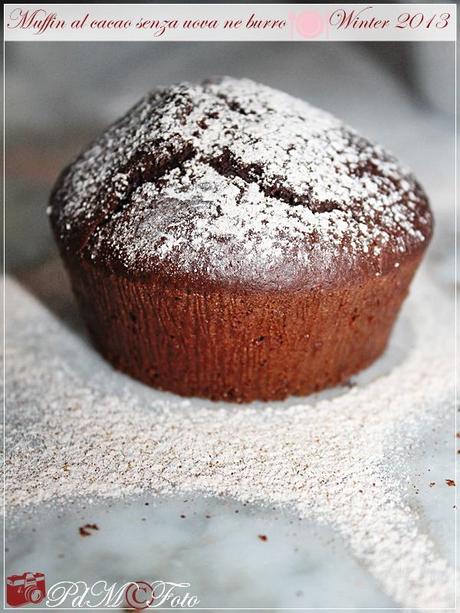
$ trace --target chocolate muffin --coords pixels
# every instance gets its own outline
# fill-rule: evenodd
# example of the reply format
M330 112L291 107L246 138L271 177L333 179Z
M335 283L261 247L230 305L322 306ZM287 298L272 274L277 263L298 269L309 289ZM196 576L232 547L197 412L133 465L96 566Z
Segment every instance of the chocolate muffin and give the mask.
M290 395L305 395L346 381L350 376L371 364L384 350L397 314L432 234L432 219L426 195L413 176L382 148L369 142L336 118L286 94L248 80L225 78L196 85L181 84L151 92L97 140L58 178L49 207L52 226L86 324L97 348L115 367L152 386L184 395L239 401L282 399Z

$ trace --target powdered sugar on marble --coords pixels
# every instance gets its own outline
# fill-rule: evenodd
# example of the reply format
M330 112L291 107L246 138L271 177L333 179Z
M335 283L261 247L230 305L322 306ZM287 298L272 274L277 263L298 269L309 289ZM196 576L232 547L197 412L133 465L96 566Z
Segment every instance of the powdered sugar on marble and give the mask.
M161 495L188 491L213 495L228 495L243 501L287 505L303 517L330 524L343 536L354 555L374 576L388 595L403 607L452 607L452 569L439 553L416 510L408 501L407 457L419 443L422 428L436 428L452 411L451 305L443 293L425 278L420 279L407 317L416 323L416 336L404 361L389 373L340 396L314 405L308 399L280 405L228 407L199 400L186 400L147 389L114 372L78 337L10 280L7 286L8 308L7 386L8 412L7 502L12 509L54 503L66 504L75 497L120 497L142 492Z

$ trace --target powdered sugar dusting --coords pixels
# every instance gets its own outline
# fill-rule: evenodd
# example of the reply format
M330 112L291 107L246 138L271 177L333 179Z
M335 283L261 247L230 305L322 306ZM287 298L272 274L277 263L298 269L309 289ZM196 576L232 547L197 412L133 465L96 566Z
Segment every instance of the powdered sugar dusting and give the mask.
M281 267L319 272L341 258L367 254L376 273L384 272L385 256L402 254L426 240L431 231L431 218L425 196L410 173L399 166L394 158L359 136L333 116L285 94L247 80L223 79L198 85L181 84L148 95L83 154L64 176L52 200L51 216L63 244L77 244L94 260L117 261L128 270L149 270L154 263L163 262L185 272L201 271L211 278L237 277L244 279L264 279Z

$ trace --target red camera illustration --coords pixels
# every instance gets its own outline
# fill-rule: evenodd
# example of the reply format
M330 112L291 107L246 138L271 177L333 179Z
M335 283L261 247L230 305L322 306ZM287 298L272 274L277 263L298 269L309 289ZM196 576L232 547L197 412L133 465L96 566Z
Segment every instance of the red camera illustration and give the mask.
M7 577L7 603L11 606L17 606L40 603L46 597L45 574L38 572L34 573L30 572L26 572L21 575L14 575Z

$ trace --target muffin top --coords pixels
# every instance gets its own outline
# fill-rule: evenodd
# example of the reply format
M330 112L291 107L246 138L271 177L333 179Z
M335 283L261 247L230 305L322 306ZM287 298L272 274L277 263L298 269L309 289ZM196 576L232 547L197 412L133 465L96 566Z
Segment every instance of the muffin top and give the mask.
M247 288L292 289L323 287L340 283L360 282L370 275L382 275L399 266L405 258L424 249L432 232L432 219L426 195L413 176L379 146L371 143L331 115L287 94L245 79L221 78L196 85L180 84L151 92L101 136L62 173L51 196L49 211L53 228L64 256L131 278L155 278L195 286L229 284Z

